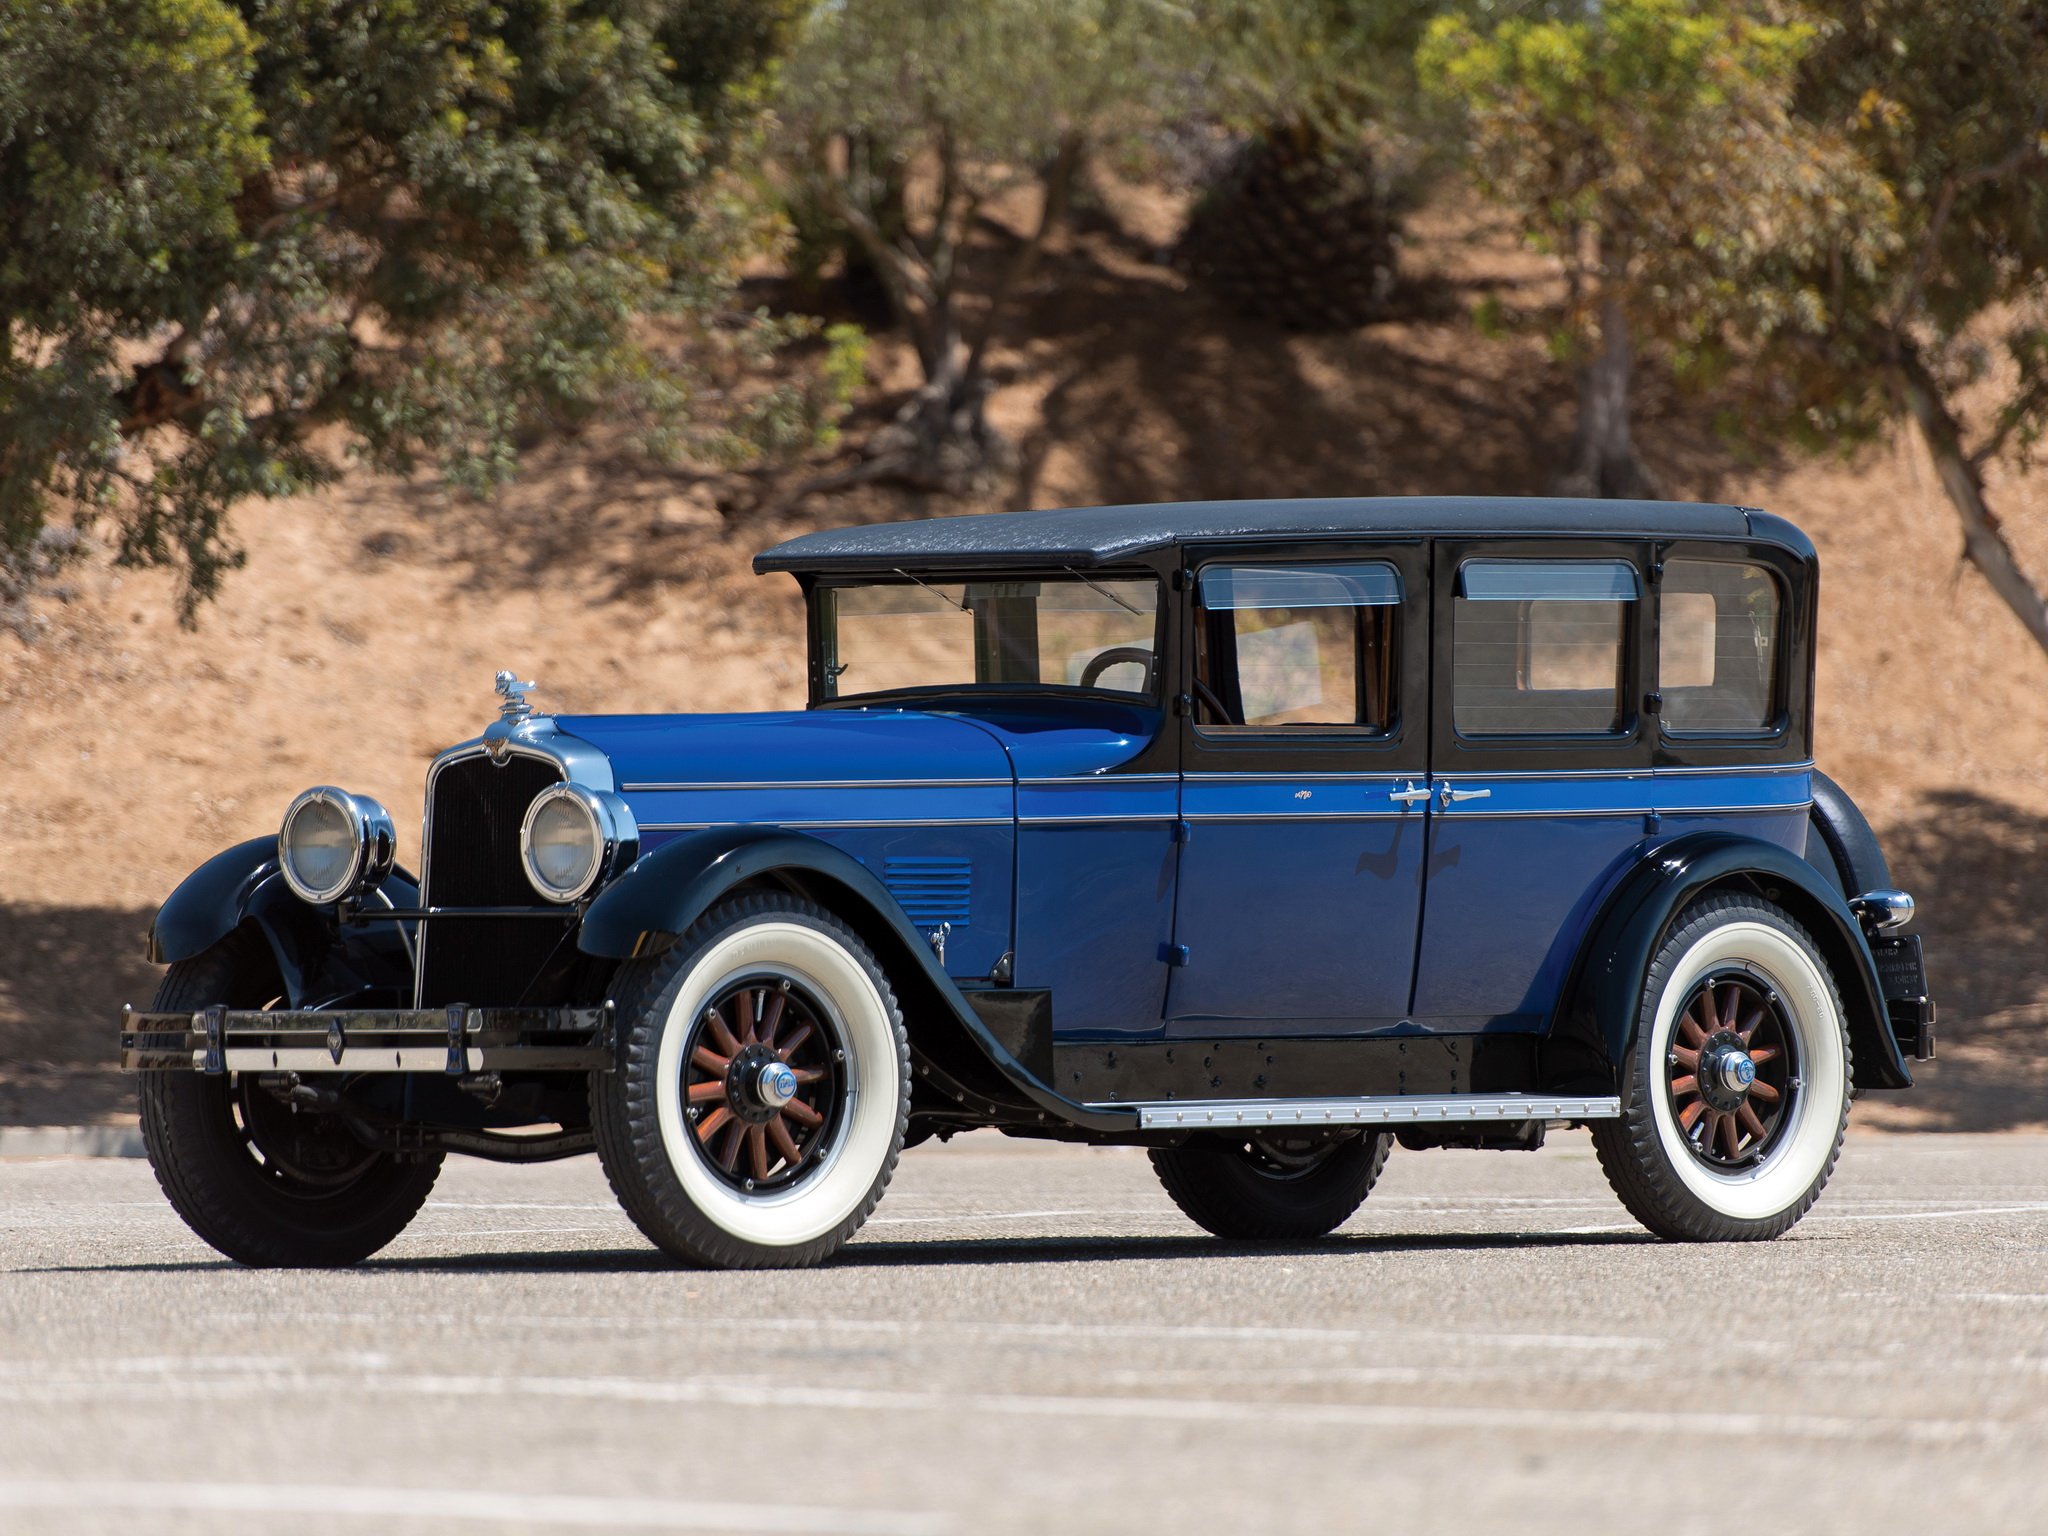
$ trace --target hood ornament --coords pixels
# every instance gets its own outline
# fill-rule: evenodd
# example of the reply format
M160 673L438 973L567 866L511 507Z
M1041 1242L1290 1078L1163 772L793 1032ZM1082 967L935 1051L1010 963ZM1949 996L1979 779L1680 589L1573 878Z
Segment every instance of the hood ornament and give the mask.
M499 670L495 675L495 690L503 701L500 708L500 720L508 724L516 724L531 718L534 712L524 693L539 686L535 681L519 681L513 671Z

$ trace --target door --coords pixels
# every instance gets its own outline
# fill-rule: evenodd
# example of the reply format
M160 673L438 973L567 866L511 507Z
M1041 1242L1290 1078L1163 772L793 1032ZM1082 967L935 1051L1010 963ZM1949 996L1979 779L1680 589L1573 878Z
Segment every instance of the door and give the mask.
M1350 1033L1399 1023L1407 1012L1417 939L1427 815L1429 557L1420 540L1365 547L1353 545L1214 553L1195 563L1189 616L1192 693L1183 729L1180 866L1167 1008L1169 1036Z
M1580 935L1603 896L1657 829L1642 678L1649 622L1643 577L1648 551L1641 544L1574 541L1439 542L1437 547L1431 816L1424 921L1412 1004L1415 1022L1435 1032L1540 1029L1563 983Z

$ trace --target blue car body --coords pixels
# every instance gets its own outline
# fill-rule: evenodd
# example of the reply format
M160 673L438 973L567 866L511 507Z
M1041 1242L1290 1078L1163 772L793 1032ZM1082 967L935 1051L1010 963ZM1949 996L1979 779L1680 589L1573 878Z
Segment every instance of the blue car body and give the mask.
M517 716L437 761L435 780L512 754L624 802L638 843L590 898L514 933L488 898L468 924L439 924L435 862L455 859L430 825L423 889L399 871L397 902L312 915L279 888L274 850L250 843L195 875L158 917L153 954L176 961L253 922L277 951L296 1007L599 1006L617 962L660 952L724 894L768 886L800 891L843 913L875 948L904 998L920 1080L911 1122L929 1131L976 1126L1107 1139L1242 1122L1243 1107L1451 1098L1450 1124L1577 1118L1571 1104L1613 1101L1649 954L1686 901L1719 888L1764 892L1808 925L1840 984L1862 1087L1903 1088L1933 1039L1917 946L1881 930L1863 899L1889 883L1866 827L1814 767L1811 733L1817 570L1812 544L1781 518L1738 507L1457 499L1207 504L932 520L798 538L758 562L803 584L811 609L811 708L736 715ZM1156 581L1162 602L1143 689L958 687L840 696L824 629L825 596L852 582L994 580L1007 574ZM1260 733L1202 695L1197 656L1213 656L1228 598L1211 568L1321 580L1368 567L1386 587L1372 658L1401 711L1367 730ZM1540 604L1514 583L1565 578L1620 582L1613 593L1557 599L1580 617L1612 597L1623 669L1611 726L1555 734L1461 729L1461 717L1513 719L1527 664L1507 684L1467 682L1455 624ZM1651 657L1677 610L1659 592L1671 562L1740 563L1775 592L1771 633L1755 630L1774 688L1753 728L1733 732L1674 729ZM438 988L427 955L466 945L479 959ZM1558 684L1563 709L1595 690Z

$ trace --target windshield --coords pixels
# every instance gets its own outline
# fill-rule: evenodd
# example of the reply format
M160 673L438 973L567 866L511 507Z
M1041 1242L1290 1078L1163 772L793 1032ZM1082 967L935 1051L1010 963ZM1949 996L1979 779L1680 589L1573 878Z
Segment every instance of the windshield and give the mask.
M1071 574L1025 580L895 580L822 588L819 593L825 699L901 691L1003 686L1078 688L1130 696L1150 696L1154 688L1154 654L1159 612L1159 584L1151 577L1092 578Z

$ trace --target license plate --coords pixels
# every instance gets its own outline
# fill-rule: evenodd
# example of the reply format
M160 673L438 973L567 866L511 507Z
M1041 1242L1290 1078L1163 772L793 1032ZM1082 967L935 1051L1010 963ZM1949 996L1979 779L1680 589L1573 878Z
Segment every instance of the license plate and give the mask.
M1907 935L1873 940L1871 945L1885 999L1920 999L1928 995L1920 935Z

